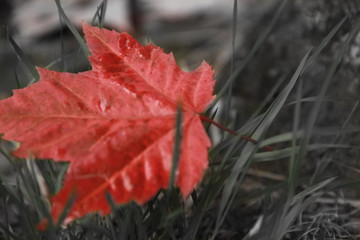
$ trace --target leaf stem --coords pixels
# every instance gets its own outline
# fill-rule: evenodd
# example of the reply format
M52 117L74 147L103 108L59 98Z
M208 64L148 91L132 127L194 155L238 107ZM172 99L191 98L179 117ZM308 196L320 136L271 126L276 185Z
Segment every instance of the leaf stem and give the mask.
M200 114L200 118L204 121L209 122L209 123L214 125L220 129L224 130L235 136L239 136L243 139L249 142L256 144L259 142L254 139L245 135L241 135L237 132L233 131L233 130L228 128L213 120L205 116ZM264 148L268 151L273 151L273 148L269 146L264 146Z

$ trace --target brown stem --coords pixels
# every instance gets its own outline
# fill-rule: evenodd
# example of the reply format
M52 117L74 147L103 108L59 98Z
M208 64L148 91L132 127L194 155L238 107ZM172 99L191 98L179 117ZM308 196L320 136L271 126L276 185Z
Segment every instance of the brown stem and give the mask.
M221 129L226 131L233 135L238 136L240 135L241 138L245 140L253 143L256 144L259 142L257 141L252 138L245 135L241 135L238 133L224 126L217 122L216 122L209 118L203 115L200 115L200 117L202 120L210 123ZM264 148L268 151L273 151L273 148L269 146L264 146Z

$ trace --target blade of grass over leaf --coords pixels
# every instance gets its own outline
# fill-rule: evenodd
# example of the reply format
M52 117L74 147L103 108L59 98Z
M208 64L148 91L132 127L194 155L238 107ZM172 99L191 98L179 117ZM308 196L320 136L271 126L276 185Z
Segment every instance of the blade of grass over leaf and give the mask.
M176 174L180 157L181 146L182 136L182 126L181 128L182 122L182 111L180 107L178 105L177 111L175 127L175 137L172 163L169 182L168 189L170 192L174 189L173 188L176 178Z
M19 59L23 62L27 69L33 77L33 79L29 81L30 83L38 81L40 77L37 71L35 66L29 58L28 58L17 44L13 38L11 37L9 33L7 33L7 37L9 42L10 42L14 49Z
M58 229L65 220L67 216L70 211L71 207L74 205L76 198L76 194L71 194L64 207L62 212L61 213L57 222L56 221L55 229ZM53 222L52 218L51 221L52 222Z
M69 19L62 8L59 0L55 0L56 5L58 9L60 15L62 19L66 24L69 29L72 33L76 39L85 55L87 56L91 55L90 54L89 50L80 34L79 33L76 28Z
M116 214L115 213L117 209L115 200L113 198L109 192L106 192L105 195L107 201L112 211L112 213Z
M45 160L41 161L36 161L36 166L38 169L40 173L46 184L45 184L47 188L42 190L42 194L44 194L47 190L48 192L43 196L47 196L47 194L55 194L56 192L56 179L57 175L55 173L56 170L54 169L57 169L54 163L55 162L53 162L49 160Z
M215 92L217 92L216 97L212 103L211 104L210 108L211 108L218 102L225 92L227 92L232 83L237 77L245 68L250 61L271 33L277 22L288 1L289 0L283 0L277 11L268 26L255 43L249 53L239 66L236 67L236 68L230 77L221 88L220 90L218 85L215 88Z
M38 183L36 174L37 174L36 170L35 167L36 169L35 163L35 159L29 158L30 159L26 159L26 164L27 168L29 171L29 176L31 179L33 183ZM35 187L35 192L40 193L41 193L40 188L38 184L36 184Z
M242 180L245 174L244 167L248 166L254 154L258 147L257 145L247 144L238 159L235 163L231 170L230 175L224 188L220 203L218 215L212 239L215 238L227 214L231 208L232 203L237 195L237 192L235 188L235 184ZM273 121L285 102L296 82L302 73L304 67L310 53L309 51L303 58L293 76L287 85L266 112L263 120L255 131L253 136L254 136L258 139L262 139L263 134Z

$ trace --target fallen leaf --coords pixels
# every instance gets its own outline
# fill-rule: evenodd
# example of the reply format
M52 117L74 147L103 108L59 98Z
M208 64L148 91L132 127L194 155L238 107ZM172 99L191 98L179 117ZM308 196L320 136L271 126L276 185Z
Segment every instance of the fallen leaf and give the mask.
M208 64L203 62L199 68L189 73L183 71L177 66L172 54L165 54L162 49L151 44L143 46L126 33L119 33L83 24L86 41L91 53L90 60L93 70L76 74L57 72L39 68L40 80L27 88L15 90L13 96L0 102L0 133L4 133L3 139L17 141L22 144L13 154L18 157L26 158L32 156L42 159L52 159L56 161L70 161L70 166L64 178L64 185L60 192L51 199L53 220L57 221L67 201L72 193L76 193L76 200L65 220L65 224L88 213L98 211L103 215L111 212L104 193L109 192L119 205L134 200L140 204L145 203L161 189L167 188L172 161L177 106L181 105L183 113L183 134L180 161L176 178L176 184L180 189L184 197L188 196L201 178L202 173L208 164L208 149L211 143L202 125L199 115L213 99L212 93L214 85L213 72Z

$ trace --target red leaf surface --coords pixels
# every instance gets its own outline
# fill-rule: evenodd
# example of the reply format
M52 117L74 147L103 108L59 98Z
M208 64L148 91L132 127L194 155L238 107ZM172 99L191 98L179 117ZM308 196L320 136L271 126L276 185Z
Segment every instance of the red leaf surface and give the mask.
M87 44L91 53L92 70L77 74L61 73L39 68L40 81L24 89L14 91L13 97L0 101L0 133L5 133L3 138L20 142L20 147L14 152L15 156L26 158L31 155L41 158L50 158L56 161L70 161L70 166L64 179L64 185L60 192L51 199L52 205L51 213L56 222L71 193L76 192L77 198L64 224L97 210L102 214L107 214L110 210L104 193L109 192L117 203L124 203L134 200L141 204L146 202L160 190L168 186L174 140L176 109L180 103L183 113L183 135L180 160L176 182L185 198L200 180L203 171L208 165L208 148L212 145L202 125L199 115L213 99L212 93L214 85L213 72L208 64L204 62L199 68L189 73L184 72L177 66L172 54L165 54L162 49L153 45L142 46L128 34L102 29L84 24L83 28Z

